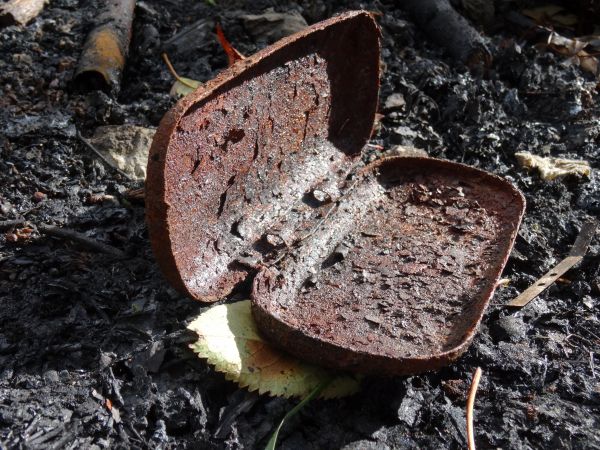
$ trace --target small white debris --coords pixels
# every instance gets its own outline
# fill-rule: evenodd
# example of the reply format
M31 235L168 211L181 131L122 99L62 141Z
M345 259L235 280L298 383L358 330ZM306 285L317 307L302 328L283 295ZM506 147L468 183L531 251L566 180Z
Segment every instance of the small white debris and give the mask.
M118 168L129 175L133 178L139 180L144 180L146 176L146 169L149 149L156 129L147 128L131 125L99 126L95 131L94 136L90 139L90 143L103 155Z
M384 109L387 110L396 110L402 108L406 103L404 98L402 94L398 93L394 93L387 97L387 98L384 105Z
M569 175L582 176L589 178L591 174L591 166L587 161L566 159L551 157L542 157L526 152L518 152L514 154L520 166L529 169L537 169L544 180L553 180L557 178Z
M427 152L423 149L418 148L410 146L396 145L384 153L384 156L391 156L414 157L428 157Z

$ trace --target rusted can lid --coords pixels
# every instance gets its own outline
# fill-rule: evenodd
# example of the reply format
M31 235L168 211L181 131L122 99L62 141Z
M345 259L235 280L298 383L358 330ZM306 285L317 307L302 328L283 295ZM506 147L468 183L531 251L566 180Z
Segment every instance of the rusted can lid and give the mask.
M238 285L252 280L252 312L261 331L275 344L304 359L329 367L369 373L410 374L441 367L461 355L471 341L511 250L524 209L524 197L506 181L494 175L460 164L427 158L395 157L362 166L359 155L372 130L379 87L379 30L370 14L361 11L344 14L313 26L239 62L179 102L163 119L150 151L146 192L147 218L153 248L163 271L173 285L197 300L210 301L221 299Z
M305 220L302 199L304 193L321 184L334 184L348 172L370 135L376 110L379 84L379 30L369 12L358 11L348 13L317 24L237 63L177 103L162 120L150 151L146 187L147 220L153 248L159 264L169 281L180 290L199 300L212 301L222 298L247 277L262 260L260 245L270 246L269 239L284 222ZM279 234L278 239L293 239Z

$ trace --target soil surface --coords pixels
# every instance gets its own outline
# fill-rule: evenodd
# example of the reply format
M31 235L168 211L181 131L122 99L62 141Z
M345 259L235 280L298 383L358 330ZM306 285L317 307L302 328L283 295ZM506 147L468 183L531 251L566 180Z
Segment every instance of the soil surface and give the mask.
M134 201L127 191L143 187L122 177L96 157L76 135L90 136L97 126L127 124L155 127L174 100L168 93L173 80L159 56L166 42L186 26L197 23L185 49L168 47L173 64L182 75L205 82L227 66L227 58L213 34L215 21L220 22L228 38L243 54L251 54L279 37L276 32L261 36L244 25L243 15L261 13L270 6L281 12L298 11L310 24L350 8L377 11L383 35L382 123L363 158L371 162L398 144L423 148L432 156L463 162L503 176L524 192L528 209L504 275L511 281L496 292L475 340L465 356L448 368L424 376L366 379L360 393L347 399L313 402L285 426L280 436L280 449L327 449L462 448L466 447L465 400L473 370L479 365L484 371L475 406L476 442L480 448L600 448L600 388L598 310L600 302L600 239L595 237L584 260L523 310L512 311L502 307L566 255L584 221L600 212L600 185L597 178L547 181L517 166L515 151L588 160L595 173L600 166L598 80L554 53L546 51L503 22L504 9L497 7L495 25L486 34L495 61L489 71L471 73L428 40L427 36L393 1L217 2L139 1L136 10L131 46L120 94L116 98L102 92L75 93L69 84L86 35L92 28L101 1L55 0L27 27L8 27L0 31L0 221L26 218L33 227L5 227L0 237L0 448L153 448L244 449L263 448L277 421L297 402L265 397L239 389L192 354L186 345L194 338L184 328L205 306L179 294L165 282L154 261L146 232L143 204ZM66 239L38 233L34 225L44 223L76 231L126 252L125 258L92 250ZM405 101L384 104L392 94L400 94Z

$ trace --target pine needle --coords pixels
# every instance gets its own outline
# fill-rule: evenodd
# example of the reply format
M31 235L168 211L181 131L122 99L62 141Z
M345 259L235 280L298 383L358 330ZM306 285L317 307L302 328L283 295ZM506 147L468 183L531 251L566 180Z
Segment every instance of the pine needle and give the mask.
M476 450L475 442L474 438L473 421L473 410L476 393L480 380L482 374L482 370L478 367L475 371L473 377L471 386L469 392L467 402L467 409L466 413L467 417L467 430L468 446L468 450Z

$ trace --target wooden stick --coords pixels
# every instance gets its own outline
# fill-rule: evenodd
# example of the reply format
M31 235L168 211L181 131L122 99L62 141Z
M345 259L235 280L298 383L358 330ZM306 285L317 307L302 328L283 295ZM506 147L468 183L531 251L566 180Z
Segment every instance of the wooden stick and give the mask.
M595 233L598 223L597 221L592 219L583 225L577 238L568 256L547 272L517 297L506 305L510 307L521 307L525 306L576 264L582 260Z
M450 56L471 68L479 66L490 67L492 59L492 55L480 33L471 26L469 22L454 9L448 0L407 0L397 3L403 8L410 13L432 41L446 49Z
M468 394L466 416L467 414L467 428L468 450L474 450L476 449L474 437L473 420L473 408L476 394L482 373L481 367L477 367L473 376L472 383Z
M16 227L25 225L28 222L24 219L18 219L14 220L10 220L0 221L0 231L5 231L13 228Z
M126 258L127 255L122 251L110 245L98 241L78 232L45 224L40 224L36 226L40 232L53 236L68 239L78 243L88 248L120 258Z
M111 162L101 153L87 140L77 131L77 137L85 144L87 148L94 152L105 164L127 179L132 181L132 177L123 171Z

